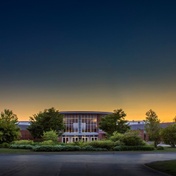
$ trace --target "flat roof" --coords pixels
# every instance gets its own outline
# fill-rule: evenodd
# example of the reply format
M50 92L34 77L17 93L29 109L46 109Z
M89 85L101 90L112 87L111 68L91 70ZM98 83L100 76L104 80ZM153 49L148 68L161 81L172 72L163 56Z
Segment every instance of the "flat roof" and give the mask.
M103 115L112 114L112 112L108 112L96 111L60 111L61 114L98 114Z

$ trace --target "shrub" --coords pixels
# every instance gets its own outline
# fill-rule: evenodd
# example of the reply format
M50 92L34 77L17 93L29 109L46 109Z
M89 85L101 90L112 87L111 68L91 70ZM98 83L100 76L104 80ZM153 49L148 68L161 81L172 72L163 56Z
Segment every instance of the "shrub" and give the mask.
M33 147L33 151L39 152L43 151L41 152L53 152L68 151L107 151L107 149L103 148L95 148L91 146L87 146L83 147L82 148L78 146L68 145L62 146L64 145L44 145L42 146L35 146Z
M93 151L95 148L89 145L82 147L81 150L86 151Z
M16 149L33 149L33 146L29 144L24 145L20 144L21 145L17 144L13 144L9 146L11 147L9 148Z
M120 141L122 139L123 135L123 134L116 132L114 132L112 136L111 135L110 140L116 142L116 141Z
M114 151L150 151L154 150L154 147L150 146L116 146L115 148L114 146Z
M114 146L119 146L124 145L124 143L120 141L116 141L115 143L114 141Z
M155 149L160 150L164 150L164 147L162 146L157 146L157 148Z
M113 148L115 145L115 143L109 140L104 140L106 141L94 141L86 143L85 142L85 147L87 145L91 146L95 148L104 148L108 150L114 149Z
M0 148L9 148L10 146L10 144L5 142L1 144L0 143Z
M107 151L107 149L105 148L96 148L89 145L86 146L81 148L82 151Z
M56 131L52 130L50 131L48 131L44 132L42 137L44 141L47 141L52 140L53 142L57 142L58 140L58 135Z
M78 151L82 149L78 146L75 146L67 145L65 146L61 146L63 147L63 151Z
M78 141L76 142L75 142L67 144L65 145L74 145L82 147L87 145L88 142Z
M39 145L53 145L55 143L51 140L45 140L47 141L40 142Z
M112 149L115 151L121 151L122 150L122 146L116 146Z
M14 141L13 144L22 145L33 145L35 143L31 140L17 140L19 141Z
M54 146L46 145L41 145L39 146L37 145L33 147L33 151L43 151L47 152L48 151L52 151L53 147Z
M138 146L145 145L145 143L141 138L138 133L139 132L133 131L128 131L130 132L126 132L120 140L120 141L124 143L124 145L129 146Z
M77 146L69 145L71 146L67 145L63 146L64 145L44 145L42 146L37 146L33 147L33 150L37 152L38 151L52 152L67 151L79 151L82 149L78 146Z

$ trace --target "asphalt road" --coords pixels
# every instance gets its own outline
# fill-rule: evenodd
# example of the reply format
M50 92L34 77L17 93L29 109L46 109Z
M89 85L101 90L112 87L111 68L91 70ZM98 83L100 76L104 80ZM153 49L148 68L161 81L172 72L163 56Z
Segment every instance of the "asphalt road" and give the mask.
M14 154L0 154L0 176L60 176L118 176L116 175L123 176L162 176L166 175L155 171L144 166L144 164L150 162L154 161L163 160L176 159L176 153L136 153L122 153L94 153L93 154L87 153L71 153L67 154L61 153L57 154L51 153L53 154L24 154L20 155Z

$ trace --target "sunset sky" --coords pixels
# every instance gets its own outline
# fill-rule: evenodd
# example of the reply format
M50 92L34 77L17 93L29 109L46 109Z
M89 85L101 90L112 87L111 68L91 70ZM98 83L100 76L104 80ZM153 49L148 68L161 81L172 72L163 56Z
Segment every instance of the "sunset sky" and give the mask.
M154 110L162 122L172 121L176 114L176 5L176 1L170 0L142 0L107 1L99 0L86 0L44 1L5 0L0 3L0 111L2 112L5 108L10 109L17 115L19 120L29 120L29 117L47 108L54 107L60 111L112 111L121 107L127 114L127 120L141 120L145 119L145 113L150 109Z

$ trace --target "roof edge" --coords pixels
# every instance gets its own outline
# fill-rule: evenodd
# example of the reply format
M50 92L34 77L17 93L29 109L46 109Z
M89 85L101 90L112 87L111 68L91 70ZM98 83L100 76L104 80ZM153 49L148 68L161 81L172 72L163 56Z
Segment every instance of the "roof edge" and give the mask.
M60 111L61 114L111 114L114 112L110 112L98 111Z

